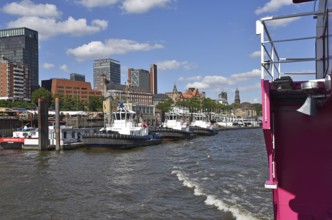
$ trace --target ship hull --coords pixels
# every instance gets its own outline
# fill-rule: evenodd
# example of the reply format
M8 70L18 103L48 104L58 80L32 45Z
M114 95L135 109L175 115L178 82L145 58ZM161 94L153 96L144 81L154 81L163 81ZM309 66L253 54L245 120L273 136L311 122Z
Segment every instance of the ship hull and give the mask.
M182 140L191 139L195 137L196 136L195 134L191 132L178 130L169 128L153 128L152 130L151 128L149 133L153 135L158 135L164 141L171 141Z
M100 133L102 134L89 134L83 135L83 145L88 148L99 149L110 149L123 150L152 145L156 145L161 143L161 139L155 136L150 135L144 136L123 135L121 134L106 134Z
M24 143L24 138L0 138L0 148L5 149L22 149L22 147Z
M212 136L217 134L218 132L218 130L214 129L204 128L196 126L190 126L190 131L199 136Z
M272 187L274 214L274 218L278 220L291 219L330 219L332 212L332 159L332 146L330 141L332 126L332 101L330 96L325 102L317 106L317 112L316 116L310 116L297 111L305 101L307 96L303 92L295 91L289 91L285 93L267 89L273 87L266 81L262 84L265 89L263 98L263 106L267 106L265 110L268 114L263 115L263 129L268 156L270 173L270 180L266 183L267 188Z

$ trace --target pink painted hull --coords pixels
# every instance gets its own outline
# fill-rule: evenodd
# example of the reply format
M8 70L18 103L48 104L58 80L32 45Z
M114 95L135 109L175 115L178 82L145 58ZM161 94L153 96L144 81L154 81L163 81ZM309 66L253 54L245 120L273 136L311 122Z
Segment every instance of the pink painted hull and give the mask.
M267 81L262 80L263 130L267 149L270 175L269 184L278 188L272 189L274 212L274 218L277 220L287 220L298 219L303 220L310 219L321 220L332 219L332 144L331 140L332 126L332 101L330 97L323 105L318 107L316 116L309 116L296 111L305 101L306 95L291 91L287 93L278 92L274 92L272 84Z

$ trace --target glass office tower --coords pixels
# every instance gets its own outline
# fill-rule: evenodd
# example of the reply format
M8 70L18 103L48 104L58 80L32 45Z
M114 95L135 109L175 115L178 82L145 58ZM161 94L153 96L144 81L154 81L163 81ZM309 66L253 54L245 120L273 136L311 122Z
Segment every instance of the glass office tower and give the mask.
M30 71L31 79L31 91L33 91L39 87L39 68L38 45L38 32L24 27L22 28L16 28L0 30L0 55L11 62L27 66Z
M105 76L107 80L111 81L115 84L119 84L119 86L121 81L120 66L120 62L112 59L102 59L100 60L95 60L93 68L94 76L93 74L94 84L94 88L96 89L100 89L101 87L101 76Z

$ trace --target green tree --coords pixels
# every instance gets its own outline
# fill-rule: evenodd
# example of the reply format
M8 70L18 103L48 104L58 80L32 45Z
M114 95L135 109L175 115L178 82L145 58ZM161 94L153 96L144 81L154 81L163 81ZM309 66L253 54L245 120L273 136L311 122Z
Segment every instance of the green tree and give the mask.
M262 115L262 104L258 103L255 103L253 104L256 109L257 115L260 116Z
M44 88L42 87L38 89L33 92L31 98L32 103L35 103L33 104L38 105L38 99L41 98L45 100L48 104L49 105L51 105L53 97L52 98L52 93Z
M162 112L166 112L170 111L171 107L174 103L172 99L169 98L167 99L163 102L158 103L156 106L156 108L162 111Z
M100 97L92 96L89 98L89 102L87 104L87 109L90 111L102 111L103 105L103 97Z

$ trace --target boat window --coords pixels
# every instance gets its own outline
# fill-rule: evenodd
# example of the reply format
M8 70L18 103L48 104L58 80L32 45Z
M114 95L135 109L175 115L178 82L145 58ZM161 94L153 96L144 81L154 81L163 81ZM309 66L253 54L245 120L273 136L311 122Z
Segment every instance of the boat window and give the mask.
M63 138L66 139L67 137L67 132L63 132Z
M75 138L75 132L72 132L72 138Z

